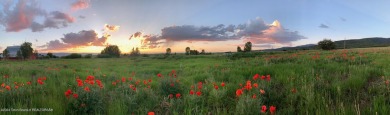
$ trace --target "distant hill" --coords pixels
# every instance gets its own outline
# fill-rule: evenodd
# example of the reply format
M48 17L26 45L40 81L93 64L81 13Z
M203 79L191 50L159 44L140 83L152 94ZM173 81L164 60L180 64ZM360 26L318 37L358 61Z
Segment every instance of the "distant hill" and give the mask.
M356 39L335 41L336 47L338 49L343 49L344 47L344 41L345 41L345 48L349 49L350 48L358 48L377 47L385 47L390 46L390 38L372 37L374 38L368 38ZM267 49L261 51L279 51L298 50L305 50L314 49L318 49L316 44L305 44L307 45L303 45L294 47L285 47L273 49Z

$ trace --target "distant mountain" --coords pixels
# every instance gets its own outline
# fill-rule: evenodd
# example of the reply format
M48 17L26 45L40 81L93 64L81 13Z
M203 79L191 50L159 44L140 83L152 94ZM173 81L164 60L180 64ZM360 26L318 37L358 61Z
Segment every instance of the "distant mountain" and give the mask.
M350 48L358 48L377 47L385 47L390 46L390 38L373 37L371 38L353 39L349 40L345 40L335 41L336 47L338 49L343 49L344 47L344 42L345 44L345 48L349 49ZM292 47L285 47L273 49L266 49L261 51L279 51L298 50L304 50L313 49L317 49L317 45L315 44L307 44L305 45L298 46Z

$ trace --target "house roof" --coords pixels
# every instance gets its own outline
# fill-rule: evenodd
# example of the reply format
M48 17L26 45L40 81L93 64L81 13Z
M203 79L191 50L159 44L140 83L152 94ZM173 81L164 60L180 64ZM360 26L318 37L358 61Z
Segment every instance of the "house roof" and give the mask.
M10 57L14 57L18 56L16 54L18 53L16 52L20 50L20 46L8 46L6 49L8 50Z

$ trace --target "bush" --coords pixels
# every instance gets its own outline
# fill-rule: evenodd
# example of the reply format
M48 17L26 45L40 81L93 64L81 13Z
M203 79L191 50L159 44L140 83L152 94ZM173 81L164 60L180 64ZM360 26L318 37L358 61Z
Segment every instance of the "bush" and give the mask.
M116 56L112 56L108 54L99 54L98 53L97 58L111 58Z
M102 49L101 54L110 55L110 57L120 57L121 52L118 47L117 45L111 45L107 46L103 51Z
M92 58L92 54L87 54L83 57L86 58Z
M336 48L336 46L334 42L332 40L328 39L325 39L319 42L318 43L318 47L324 50L331 50Z
M63 58L67 59L71 59L82 58L82 55L77 53L72 53L68 55L63 57Z

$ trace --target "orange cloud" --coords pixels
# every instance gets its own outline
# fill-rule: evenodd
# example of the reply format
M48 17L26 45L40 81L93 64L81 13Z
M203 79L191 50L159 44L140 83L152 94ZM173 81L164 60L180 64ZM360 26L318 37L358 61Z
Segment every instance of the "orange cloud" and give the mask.
M89 2L91 1L87 0L79 0L71 4L71 8L73 12L74 11L84 9L89 7Z

